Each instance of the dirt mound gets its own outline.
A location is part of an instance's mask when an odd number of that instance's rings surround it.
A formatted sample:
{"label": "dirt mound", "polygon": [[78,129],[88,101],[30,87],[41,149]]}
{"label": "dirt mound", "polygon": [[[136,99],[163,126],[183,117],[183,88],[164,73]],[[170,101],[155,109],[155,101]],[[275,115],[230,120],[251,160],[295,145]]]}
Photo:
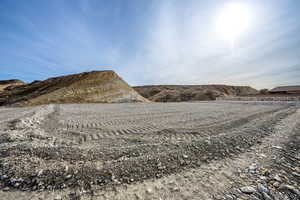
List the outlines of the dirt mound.
{"label": "dirt mound", "polygon": [[15,79],[11,79],[9,80],[0,80],[0,93],[4,90],[10,89],[20,85],[22,85],[26,84],[26,83],[20,80]]}
{"label": "dirt mound", "polygon": [[54,103],[103,103],[126,102],[146,102],[147,100],[141,96],[135,91],[123,80],[114,72],[109,70],[107,71],[95,71],[51,78],[44,81],[35,81],[29,84],[18,86],[2,92],[0,96],[0,105],[36,105]]}
{"label": "dirt mound", "polygon": [[247,86],[238,86],[216,85],[153,85],[149,86],[138,86],[133,88],[144,97],[152,101],[161,102],[174,102],[187,101],[208,100],[214,100],[218,97],[227,96],[241,96],[258,93],[257,89]]}

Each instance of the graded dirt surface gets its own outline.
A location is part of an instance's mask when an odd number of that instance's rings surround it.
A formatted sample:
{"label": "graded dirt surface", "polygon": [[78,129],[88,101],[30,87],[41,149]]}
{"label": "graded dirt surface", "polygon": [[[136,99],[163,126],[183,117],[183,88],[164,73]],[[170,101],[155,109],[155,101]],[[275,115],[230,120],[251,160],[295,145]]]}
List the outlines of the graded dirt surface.
{"label": "graded dirt surface", "polygon": [[0,107],[0,199],[95,199],[128,200],[141,199],[174,200],[191,199],[218,200],[222,199],[277,200],[300,200],[300,107],[298,103],[268,102],[200,102],[188,103],[97,104],[54,104],[39,106],[16,108]]}
{"label": "graded dirt surface", "polygon": [[6,90],[0,93],[0,105],[40,105],[52,103],[110,103],[133,102],[147,102],[149,101],[141,96],[134,90],[121,78],[113,71],[108,70],[104,71],[94,71],[50,78],[43,81],[35,81],[29,84],[26,84]]}
{"label": "graded dirt surface", "polygon": [[197,101],[214,100],[218,97],[237,96],[242,96],[246,95],[257,94],[258,92],[257,90],[251,87],[247,86],[240,86],[218,85],[151,85],[145,86],[139,86],[133,87],[139,94],[148,99],[154,102],[172,102],[193,101]]}

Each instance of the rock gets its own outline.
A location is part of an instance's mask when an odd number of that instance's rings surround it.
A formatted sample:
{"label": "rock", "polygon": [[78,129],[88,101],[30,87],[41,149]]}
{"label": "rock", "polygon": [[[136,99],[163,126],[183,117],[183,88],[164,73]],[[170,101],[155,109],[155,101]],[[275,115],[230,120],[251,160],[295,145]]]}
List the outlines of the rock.
{"label": "rock", "polygon": [[293,172],[292,175],[293,175],[300,178],[300,174],[296,172]]}
{"label": "rock", "polygon": [[282,182],[282,180],[280,176],[276,174],[273,178],[273,180],[277,181],[278,182]]}
{"label": "rock", "polygon": [[251,186],[245,186],[240,188],[241,192],[242,192],[246,194],[251,194],[255,192],[256,192],[255,188],[254,188]]}
{"label": "rock", "polygon": [[59,195],[58,195],[53,199],[56,200],[62,200],[62,197]]}
{"label": "rock", "polygon": [[2,191],[7,191],[11,188],[8,187],[6,187],[2,189],[4,190]]}
{"label": "rock", "polygon": [[288,190],[294,193],[295,194],[297,194],[300,198],[300,191],[294,187],[290,185],[282,184],[281,186],[280,184],[279,190],[283,191]]}
{"label": "rock", "polygon": [[274,187],[278,188],[280,185],[280,183],[278,182],[274,182],[273,185]]}
{"label": "rock", "polygon": [[69,179],[73,176],[70,174],[66,176],[66,179]]}
{"label": "rock", "polygon": [[153,192],[151,188],[147,188],[146,191],[147,194],[152,194]]}
{"label": "rock", "polygon": [[261,184],[258,184],[257,189],[260,193],[269,193],[269,189],[265,186]]}
{"label": "rock", "polygon": [[270,197],[267,193],[264,192],[262,193],[264,200],[272,200],[274,199]]}
{"label": "rock", "polygon": [[39,170],[39,172],[37,174],[37,176],[41,176],[43,173],[43,169]]}
{"label": "rock", "polygon": [[188,158],[188,155],[184,154],[183,153],[183,158],[186,159]]}
{"label": "rock", "polygon": [[249,172],[253,173],[257,170],[257,166],[256,163],[252,163],[249,167]]}

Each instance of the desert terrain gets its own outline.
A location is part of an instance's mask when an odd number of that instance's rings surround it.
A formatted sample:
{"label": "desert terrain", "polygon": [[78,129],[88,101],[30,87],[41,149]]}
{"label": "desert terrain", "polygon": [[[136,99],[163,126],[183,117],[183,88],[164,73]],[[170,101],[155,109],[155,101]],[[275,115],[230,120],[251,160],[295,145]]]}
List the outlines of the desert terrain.
{"label": "desert terrain", "polygon": [[117,199],[121,200],[146,199],[168,200],[183,199],[211,199],[287,200],[300,199],[300,102],[239,102],[221,101],[205,102],[102,104],[55,104],[21,107],[0,107],[0,199]]}

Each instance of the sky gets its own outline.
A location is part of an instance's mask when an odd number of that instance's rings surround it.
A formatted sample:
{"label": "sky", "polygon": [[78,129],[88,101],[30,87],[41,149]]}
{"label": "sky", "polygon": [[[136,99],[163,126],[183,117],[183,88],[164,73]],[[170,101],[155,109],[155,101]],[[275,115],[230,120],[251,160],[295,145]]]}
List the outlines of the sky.
{"label": "sky", "polygon": [[0,80],[11,79],[19,79],[29,82],[36,80],[42,80],[50,77],[94,70],[113,70],[131,85],[176,84],[214,84],[249,85],[258,89],[275,87],[281,85],[300,85],[300,0],[294,0],[25,0],[0,0]]}

